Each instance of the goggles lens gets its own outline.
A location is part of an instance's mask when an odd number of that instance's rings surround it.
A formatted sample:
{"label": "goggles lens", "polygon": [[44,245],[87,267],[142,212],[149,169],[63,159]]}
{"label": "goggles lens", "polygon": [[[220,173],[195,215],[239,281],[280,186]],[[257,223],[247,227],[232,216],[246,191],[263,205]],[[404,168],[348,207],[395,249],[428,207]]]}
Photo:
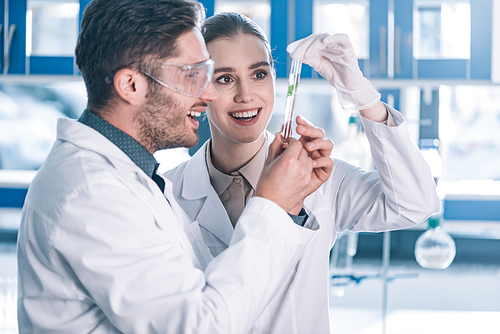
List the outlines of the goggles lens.
{"label": "goggles lens", "polygon": [[156,77],[146,72],[142,72],[160,84],[173,91],[189,96],[198,98],[202,96],[205,91],[212,80],[214,68],[214,62],[211,58],[203,62],[195,64],[186,65],[171,63],[162,63],[160,67],[162,72],[162,76]]}

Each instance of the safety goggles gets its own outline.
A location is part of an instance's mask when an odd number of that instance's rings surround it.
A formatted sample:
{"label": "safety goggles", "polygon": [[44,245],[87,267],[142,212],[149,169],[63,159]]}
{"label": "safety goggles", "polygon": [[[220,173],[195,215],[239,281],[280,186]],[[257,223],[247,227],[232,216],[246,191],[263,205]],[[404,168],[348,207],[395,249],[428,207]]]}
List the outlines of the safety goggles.
{"label": "safety goggles", "polygon": [[214,68],[214,62],[211,58],[206,61],[194,64],[186,65],[171,63],[161,63],[160,67],[162,75],[160,77],[156,77],[144,71],[140,71],[149,77],[153,80],[167,88],[181,94],[197,98],[201,97],[204,93],[212,80]]}

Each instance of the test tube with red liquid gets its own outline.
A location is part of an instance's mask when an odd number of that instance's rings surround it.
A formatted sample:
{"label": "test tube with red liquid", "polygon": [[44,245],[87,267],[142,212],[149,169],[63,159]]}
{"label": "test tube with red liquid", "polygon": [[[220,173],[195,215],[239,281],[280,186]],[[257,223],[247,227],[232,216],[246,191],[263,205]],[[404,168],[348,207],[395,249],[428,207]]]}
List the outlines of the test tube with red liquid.
{"label": "test tube with red liquid", "polygon": [[296,94],[301,72],[302,63],[300,61],[292,59],[292,62],[288,82],[288,87],[285,106],[285,112],[284,117],[282,122],[280,134],[282,135],[284,142],[287,142],[288,138],[292,136],[292,130],[294,107]]}

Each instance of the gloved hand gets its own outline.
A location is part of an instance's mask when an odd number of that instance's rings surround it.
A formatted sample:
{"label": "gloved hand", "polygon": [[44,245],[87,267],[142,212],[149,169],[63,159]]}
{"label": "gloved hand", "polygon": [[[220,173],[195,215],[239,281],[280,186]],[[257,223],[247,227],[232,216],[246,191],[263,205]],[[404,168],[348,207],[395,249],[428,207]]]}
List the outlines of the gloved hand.
{"label": "gloved hand", "polygon": [[361,110],[366,109],[376,104],[380,99],[380,95],[371,84],[369,80],[365,78],[359,68],[357,58],[351,43],[347,35],[343,34],[313,34],[308,37],[294,42],[288,45],[287,50],[293,58],[311,66],[333,86],[335,87],[338,93],[339,101],[345,111]]}

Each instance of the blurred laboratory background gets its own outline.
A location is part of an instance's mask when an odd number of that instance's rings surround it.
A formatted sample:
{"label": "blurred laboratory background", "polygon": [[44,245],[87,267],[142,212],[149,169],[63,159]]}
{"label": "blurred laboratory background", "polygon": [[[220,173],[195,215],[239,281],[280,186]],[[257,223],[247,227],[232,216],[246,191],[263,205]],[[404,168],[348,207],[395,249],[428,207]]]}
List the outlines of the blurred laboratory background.
{"label": "blurred laboratory background", "polygon": [[[363,73],[381,93],[383,101],[401,111],[407,121],[414,141],[420,147],[432,170],[443,203],[441,212],[415,227],[401,231],[380,233],[345,233],[339,236],[331,255],[330,271],[331,275],[330,298],[332,334],[369,334],[500,333],[500,0],[203,0],[208,16],[225,11],[235,11],[245,14],[261,26],[270,40],[277,71],[277,100],[274,114],[269,125],[270,132],[278,132],[285,107],[286,79],[291,61],[286,52],[287,44],[315,32],[347,33],[352,41]],[[15,245],[24,197],[30,182],[47,155],[55,139],[57,119],[61,117],[78,118],[86,106],[86,91],[73,57],[83,9],[90,0],[0,0],[0,333],[17,333],[16,314],[17,287]],[[335,141],[334,156],[345,158],[370,169],[374,168],[359,116],[342,110],[334,90],[310,67],[304,65],[296,100],[296,112],[324,129],[327,136]],[[165,171],[188,159],[196,148],[158,151],[156,157]],[[200,130],[201,143],[211,136],[206,122],[202,116]]]}

